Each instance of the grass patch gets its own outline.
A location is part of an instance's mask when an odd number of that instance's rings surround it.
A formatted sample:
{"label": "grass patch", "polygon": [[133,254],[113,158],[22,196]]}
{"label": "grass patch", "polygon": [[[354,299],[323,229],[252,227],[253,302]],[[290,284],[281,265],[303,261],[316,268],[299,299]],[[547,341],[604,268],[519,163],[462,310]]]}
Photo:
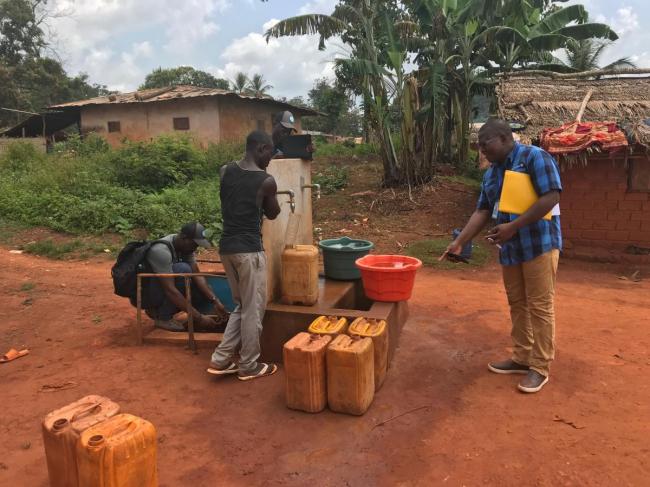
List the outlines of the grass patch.
{"label": "grass patch", "polygon": [[66,257],[67,255],[79,250],[82,246],[82,243],[78,240],[74,240],[69,242],[57,243],[51,239],[47,239],[36,242],[30,243],[24,246],[23,250],[28,253],[45,257],[56,260],[60,260]]}
{"label": "grass patch", "polygon": [[114,246],[95,242],[86,242],[76,239],[70,241],[56,242],[51,239],[47,239],[29,243],[21,247],[26,253],[37,255],[57,260],[74,257],[84,260],[94,255],[103,254],[114,256],[118,249]]}
{"label": "grass patch", "polygon": [[12,241],[13,237],[17,234],[22,230],[28,228],[28,226],[19,222],[11,221],[4,218],[0,217],[0,228],[3,230],[0,233],[0,244],[8,244]]}
{"label": "grass patch", "polygon": [[32,282],[24,282],[20,287],[20,291],[22,292],[26,292],[30,291],[34,289],[36,285]]}
{"label": "grass patch", "polygon": [[438,179],[442,181],[446,181],[448,182],[462,184],[478,192],[480,191],[481,187],[481,181],[470,177],[458,175],[454,175],[452,176],[439,176]]}
{"label": "grass patch", "polygon": [[490,256],[490,252],[485,248],[480,245],[474,244],[472,253],[472,257],[469,264],[457,263],[453,263],[446,260],[439,262],[438,258],[445,250],[450,243],[450,239],[435,239],[431,240],[424,240],[411,243],[406,251],[407,255],[420,259],[425,266],[441,269],[463,269],[469,267],[479,267],[484,266]]}

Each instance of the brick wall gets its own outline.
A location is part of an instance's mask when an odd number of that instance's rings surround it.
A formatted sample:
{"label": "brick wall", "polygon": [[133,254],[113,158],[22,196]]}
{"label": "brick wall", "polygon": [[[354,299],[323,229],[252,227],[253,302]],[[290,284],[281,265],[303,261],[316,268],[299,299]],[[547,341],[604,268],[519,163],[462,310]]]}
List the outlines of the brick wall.
{"label": "brick wall", "polygon": [[[576,167],[564,170],[561,175],[563,186],[563,192],[561,198],[561,216],[563,235],[568,242],[604,247],[623,247],[633,244],[650,248],[650,193],[628,192],[628,174],[623,160],[613,160],[601,156],[590,158],[586,167]],[[641,163],[650,164],[649,158],[643,158]]]}

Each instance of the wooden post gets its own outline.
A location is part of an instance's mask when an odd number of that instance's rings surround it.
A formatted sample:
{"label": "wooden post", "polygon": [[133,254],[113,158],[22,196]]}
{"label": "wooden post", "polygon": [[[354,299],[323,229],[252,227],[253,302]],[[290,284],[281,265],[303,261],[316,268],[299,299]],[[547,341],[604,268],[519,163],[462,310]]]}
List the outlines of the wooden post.
{"label": "wooden post", "polygon": [[193,314],[191,311],[192,307],[191,292],[191,278],[187,276],[184,276],[186,295],[186,311],[188,315],[188,332],[189,346],[192,351],[196,354],[197,352],[197,348],[194,336],[194,329]]}
{"label": "wooden post", "polygon": [[136,295],[137,307],[136,330],[136,340],[138,345],[143,345],[142,321],[141,317],[142,309],[142,287],[141,276],[138,274],[136,278]]}
{"label": "wooden post", "polygon": [[580,123],[585,110],[588,103],[593,93],[593,89],[590,89],[585,96],[582,102],[575,120],[576,122]]}

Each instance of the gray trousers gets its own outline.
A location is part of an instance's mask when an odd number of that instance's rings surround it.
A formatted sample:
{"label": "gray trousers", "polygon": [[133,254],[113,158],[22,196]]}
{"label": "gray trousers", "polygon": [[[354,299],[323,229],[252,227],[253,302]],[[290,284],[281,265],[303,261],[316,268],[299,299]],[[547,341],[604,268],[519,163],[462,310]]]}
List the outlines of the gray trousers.
{"label": "gray trousers", "polygon": [[211,359],[213,363],[220,367],[226,367],[236,353],[239,349],[239,369],[246,372],[254,370],[257,366],[257,360],[260,355],[260,338],[262,330],[262,322],[266,308],[267,296],[267,282],[266,257],[264,252],[229,254],[221,256],[222,261],[236,306],[229,319],[221,343],[216,347]]}

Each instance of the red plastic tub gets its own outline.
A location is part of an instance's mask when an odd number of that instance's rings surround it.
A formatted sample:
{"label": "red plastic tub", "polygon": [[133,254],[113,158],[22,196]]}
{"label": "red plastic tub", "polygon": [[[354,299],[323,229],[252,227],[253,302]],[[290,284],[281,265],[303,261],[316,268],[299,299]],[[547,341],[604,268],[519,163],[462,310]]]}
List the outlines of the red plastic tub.
{"label": "red plastic tub", "polygon": [[361,271],[362,280],[366,296],[371,300],[386,302],[396,302],[410,300],[417,270],[422,266],[422,262],[416,258],[398,255],[367,255],[356,260],[356,265]]}

